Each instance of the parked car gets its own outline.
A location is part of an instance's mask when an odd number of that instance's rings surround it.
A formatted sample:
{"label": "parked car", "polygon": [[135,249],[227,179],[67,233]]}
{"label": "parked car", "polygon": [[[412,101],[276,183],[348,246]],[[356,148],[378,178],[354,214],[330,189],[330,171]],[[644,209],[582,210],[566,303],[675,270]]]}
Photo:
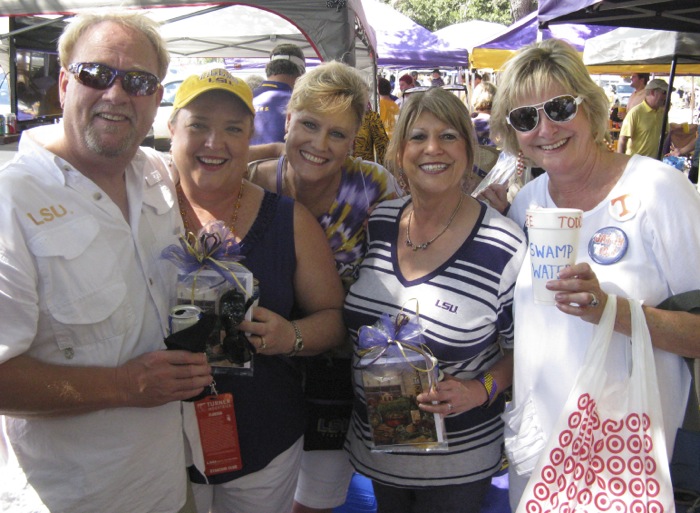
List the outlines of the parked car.
{"label": "parked car", "polygon": [[616,86],[616,91],[615,96],[619,101],[620,105],[627,105],[628,102],[631,95],[635,90],[631,85],[624,83],[618,83]]}
{"label": "parked car", "polygon": [[153,127],[154,147],[161,151],[168,151],[170,148],[170,134],[167,125],[168,120],[172,112],[175,95],[178,88],[183,81],[182,78],[164,83],[164,91],[163,96],[154,121]]}

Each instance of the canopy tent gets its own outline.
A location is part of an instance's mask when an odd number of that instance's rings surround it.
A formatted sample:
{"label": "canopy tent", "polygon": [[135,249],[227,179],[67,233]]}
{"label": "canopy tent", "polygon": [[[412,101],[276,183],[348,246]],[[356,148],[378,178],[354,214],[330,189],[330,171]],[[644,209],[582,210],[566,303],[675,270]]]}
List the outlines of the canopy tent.
{"label": "canopy tent", "polygon": [[[201,0],[122,0],[120,8],[150,8],[148,14],[163,23],[163,34],[173,56],[204,57],[267,57],[271,49],[280,42],[293,42],[301,46],[308,57],[324,60],[340,60],[354,66],[373,70],[376,43],[374,33],[366,19],[361,0],[330,0],[326,2],[315,0],[248,0],[244,2],[205,2]],[[40,29],[27,32],[30,28],[9,32],[14,27],[7,21],[9,16],[22,16],[23,24],[50,24],[62,26],[70,15],[87,10],[114,9],[114,0],[2,0],[0,31],[0,65],[4,71],[11,71],[14,59],[12,43],[21,36],[26,40],[39,39],[48,29]]]}
{"label": "canopy tent", "polygon": [[399,68],[464,67],[468,66],[468,51],[463,47],[454,47],[428,30],[414,22],[409,18],[388,5],[375,0],[362,0],[363,7],[369,24],[373,29],[376,35],[377,63],[379,67]]}
{"label": "canopy tent", "polygon": [[[621,27],[602,36],[587,41],[584,51],[584,62],[588,64],[622,66],[636,70],[661,68],[662,72],[669,75],[669,86],[673,85],[675,75],[679,73],[700,73],[700,33],[674,32],[658,30]],[[665,127],[670,107],[670,93],[666,102],[665,114],[658,153],[660,159],[665,136]]]}
{"label": "canopy tent", "polygon": [[641,72],[648,71],[668,74],[675,55],[678,66],[676,72],[683,71],[697,74],[700,73],[700,33],[674,32],[659,30],[621,27],[600,36],[588,40],[585,45],[583,56],[585,64],[597,66],[606,65],[617,70],[621,68]]}
{"label": "canopy tent", "polygon": [[[690,34],[682,33],[700,33],[700,3],[696,0],[540,0],[538,17],[541,25],[554,26],[558,23],[575,20],[587,23],[612,25],[620,27],[627,27],[651,29],[655,32],[664,31],[679,31],[669,37],[662,34],[647,34],[643,53],[637,42],[626,39],[624,45],[620,40],[617,44],[628,49],[626,56],[630,60],[625,64],[635,64],[640,62],[640,57],[645,56],[647,61],[665,62],[669,69],[669,86],[672,87],[676,73],[680,72],[685,62],[700,62],[700,47]],[[670,93],[666,101],[663,126],[657,156],[661,157],[671,99]],[[630,53],[635,47],[638,53]]]}
{"label": "canopy tent", "polygon": [[435,31],[434,34],[442,39],[455,48],[465,48],[471,53],[472,49],[477,45],[490,40],[497,35],[503,32],[507,27],[503,24],[478,20],[472,20],[454,24]]}
{"label": "canopy tent", "polygon": [[[145,10],[148,16],[162,23],[161,33],[167,44],[171,57],[197,57],[224,58],[227,67],[231,70],[256,70],[263,74],[271,51],[277,45],[283,43],[292,43],[298,46],[305,55],[307,67],[318,64],[321,60],[314,44],[291,22],[275,13],[247,5],[219,5],[212,7],[192,6]],[[362,68],[372,68],[373,64],[371,54],[362,42],[356,41],[355,65]]]}
{"label": "canopy tent", "polygon": [[483,69],[489,68],[496,70],[500,69],[505,62],[521,48],[536,41],[554,38],[562,39],[570,43],[579,51],[583,51],[585,40],[611,31],[615,27],[599,26],[591,26],[575,24],[553,25],[548,28],[540,30],[538,26],[537,12],[533,12],[515,23],[489,41],[485,42],[474,47],[470,55],[470,60],[472,68]]}
{"label": "canopy tent", "polygon": [[[600,38],[586,53],[586,64],[611,72],[642,72],[671,74],[674,65],[673,74],[700,74],[700,50],[691,33],[700,33],[700,2],[696,0],[540,0],[538,18],[540,27],[554,29],[562,23],[574,21],[594,25],[604,24],[613,27],[639,28],[641,32],[615,30],[612,34]],[[595,58],[593,54],[607,47],[606,54]]]}
{"label": "canopy tent", "polygon": [[[252,45],[262,45],[266,38],[274,40],[275,32],[264,33],[260,23],[267,24],[270,30],[277,28],[274,24],[270,25],[268,20],[259,22],[263,17],[259,11],[256,16],[238,20],[226,14],[226,10],[238,4],[249,6],[277,15],[296,27],[296,32],[302,34],[314,50],[316,55],[323,60],[338,59],[355,66],[355,51],[357,45],[371,52],[376,45],[373,34],[365,17],[361,0],[328,1],[324,3],[317,0],[248,0],[244,2],[207,2],[200,0],[122,0],[119,8],[133,8],[205,5],[217,5],[225,8],[207,19],[207,24],[199,21],[193,24],[186,23],[186,19],[171,22],[176,29],[166,29],[173,41],[173,50],[176,55],[185,51],[188,55],[205,56],[219,56],[223,53],[233,54],[250,50]],[[69,14],[102,8],[115,9],[114,0],[3,0],[2,11],[3,16],[35,14]],[[225,19],[233,23],[224,28],[218,21]],[[189,19],[197,13],[194,9],[184,16]],[[172,19],[166,9],[163,18]],[[240,40],[247,35],[256,36],[252,39]]]}
{"label": "canopy tent", "polygon": [[172,57],[222,57],[261,58],[268,60],[270,51],[279,43],[293,43],[299,46],[307,57],[317,57],[318,53],[315,47],[296,26],[286,19],[272,12],[245,5],[236,5],[226,6],[221,5],[211,8],[202,8],[202,6],[170,7],[166,9],[151,9],[146,11],[148,16],[163,24],[161,28],[161,33],[166,42]]}
{"label": "canopy tent", "polygon": [[556,23],[583,23],[589,25],[602,25],[632,27],[684,32],[700,32],[700,2],[696,0],[539,0],[538,21],[544,26],[552,26]]}

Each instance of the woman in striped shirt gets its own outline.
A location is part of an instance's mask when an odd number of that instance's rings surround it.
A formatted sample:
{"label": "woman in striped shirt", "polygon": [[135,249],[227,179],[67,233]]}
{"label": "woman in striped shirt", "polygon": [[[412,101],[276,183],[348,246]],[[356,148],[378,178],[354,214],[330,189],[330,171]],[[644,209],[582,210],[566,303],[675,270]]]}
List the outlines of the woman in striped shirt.
{"label": "woman in striped shirt", "polygon": [[372,479],[380,513],[405,512],[478,512],[492,476],[501,466],[503,424],[500,418],[505,402],[502,392],[510,386],[512,375],[511,349],[513,340],[512,297],[516,277],[527,250],[523,231],[497,211],[462,193],[462,183],[472,168],[476,146],[474,130],[467,108],[455,95],[438,87],[412,95],[403,106],[387,155],[387,163],[411,196],[382,203],[371,214],[368,229],[368,252],[345,302],[345,321],[356,342],[359,327],[374,324],[383,312],[394,316],[402,311],[416,315],[415,302],[417,298],[425,343],[432,351],[444,376],[436,391],[416,396],[422,411],[445,415],[448,451],[419,453],[385,453],[372,451],[370,428],[358,370],[355,376],[356,405],[346,445],[355,468]]}

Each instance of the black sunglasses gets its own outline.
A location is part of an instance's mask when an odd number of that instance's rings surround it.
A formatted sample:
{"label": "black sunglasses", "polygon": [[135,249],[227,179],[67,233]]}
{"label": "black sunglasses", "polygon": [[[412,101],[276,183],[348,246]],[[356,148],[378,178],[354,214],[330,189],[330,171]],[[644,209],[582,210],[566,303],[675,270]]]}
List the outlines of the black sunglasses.
{"label": "black sunglasses", "polygon": [[66,69],[73,74],[81,84],[94,89],[101,90],[105,90],[111,87],[114,83],[117,77],[121,78],[121,83],[122,87],[126,93],[132,96],[149,96],[154,94],[160,86],[160,82],[159,78],[149,72],[136,70],[130,71],[124,71],[115,69],[103,64],[90,62],[71,63]]}
{"label": "black sunglasses", "polygon": [[516,130],[524,133],[529,132],[535,129],[539,122],[539,112],[540,108],[552,122],[562,123],[570,121],[576,116],[579,104],[583,102],[583,98],[570,95],[561,95],[544,102],[534,105],[519,107],[514,109],[509,112],[506,118],[508,123]]}

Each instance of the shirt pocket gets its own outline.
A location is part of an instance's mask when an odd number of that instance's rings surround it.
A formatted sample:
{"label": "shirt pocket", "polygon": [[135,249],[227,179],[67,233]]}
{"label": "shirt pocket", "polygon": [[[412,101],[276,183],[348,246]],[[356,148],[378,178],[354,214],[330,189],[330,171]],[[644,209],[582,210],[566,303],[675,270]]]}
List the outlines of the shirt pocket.
{"label": "shirt pocket", "polygon": [[126,301],[127,289],[119,271],[120,267],[108,242],[99,234],[100,226],[96,219],[87,216],[73,219],[63,224],[51,227],[34,236],[28,243],[29,249],[36,258],[38,269],[43,282],[40,292],[42,309],[48,312],[58,346],[70,360],[78,348],[123,337],[133,320],[128,301]]}

